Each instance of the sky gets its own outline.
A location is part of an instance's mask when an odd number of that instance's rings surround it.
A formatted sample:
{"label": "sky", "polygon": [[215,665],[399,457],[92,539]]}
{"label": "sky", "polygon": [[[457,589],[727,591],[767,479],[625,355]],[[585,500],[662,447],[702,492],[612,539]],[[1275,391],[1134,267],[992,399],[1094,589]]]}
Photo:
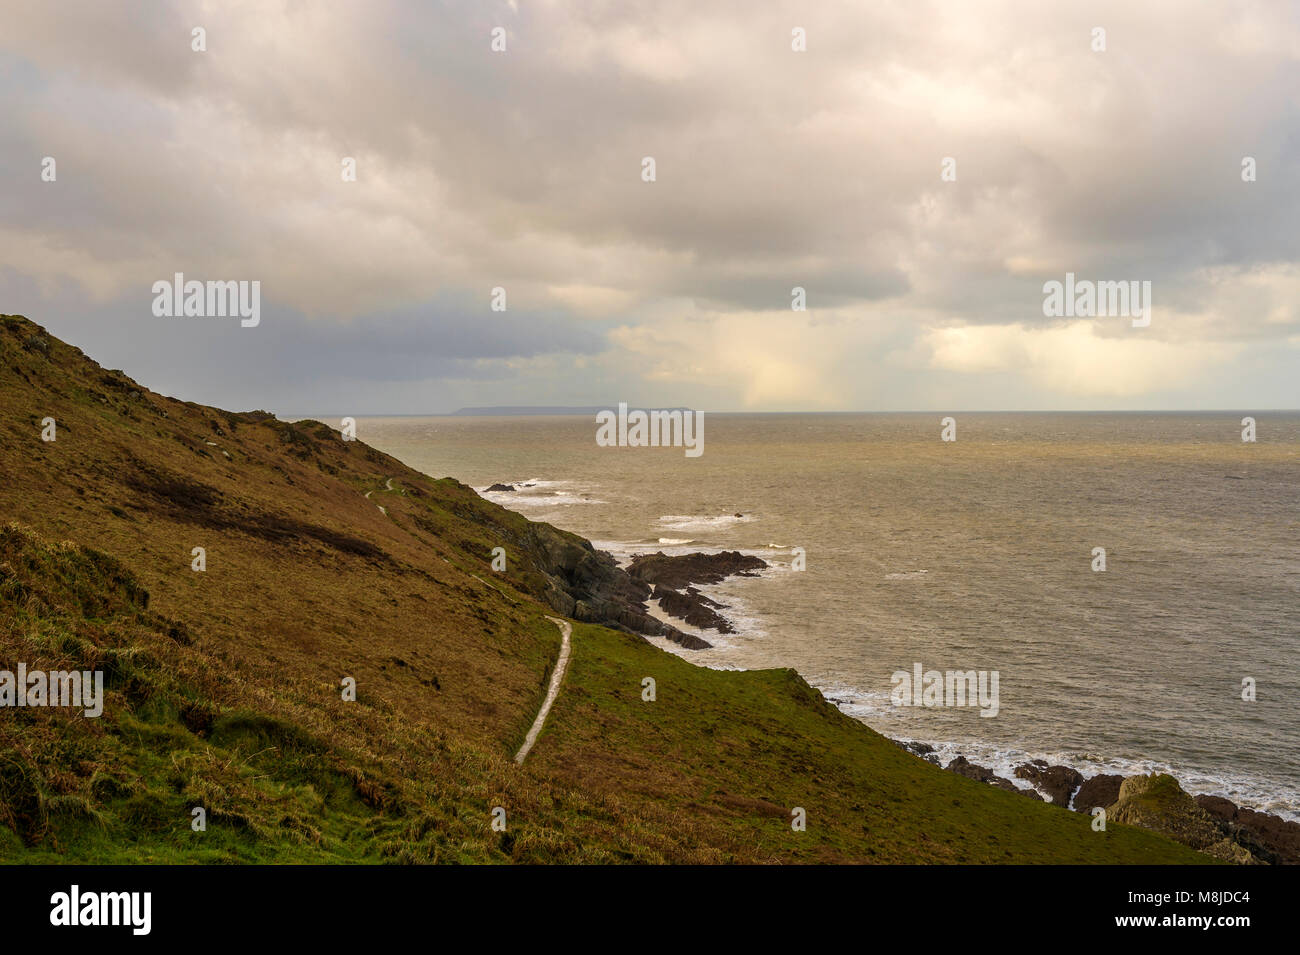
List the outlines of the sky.
{"label": "sky", "polygon": [[[0,40],[0,312],[21,314],[158,392],[241,411],[260,407],[281,414],[439,414],[464,406],[637,404],[718,411],[1248,409],[1300,408],[1300,2],[1104,2],[647,0],[159,3],[148,0],[5,0]],[[260,321],[154,315],[154,283],[181,272],[190,280],[260,281]],[[1044,282],[1078,280],[1151,282],[1151,323],[1143,328],[1118,315],[1045,316]],[[505,311],[492,310],[493,288],[505,289]]]}

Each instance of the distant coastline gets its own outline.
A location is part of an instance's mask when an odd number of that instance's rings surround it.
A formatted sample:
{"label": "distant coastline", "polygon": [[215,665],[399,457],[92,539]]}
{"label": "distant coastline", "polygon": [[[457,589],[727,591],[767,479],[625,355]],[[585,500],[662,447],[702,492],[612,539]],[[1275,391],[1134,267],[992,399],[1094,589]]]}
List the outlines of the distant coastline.
{"label": "distant coastline", "polygon": [[593,415],[600,411],[605,410],[607,406],[484,406],[482,407],[463,407],[451,413],[452,417],[471,416],[510,416],[533,415]]}
{"label": "distant coastline", "polygon": [[[528,415],[547,416],[591,416],[618,407],[618,402],[602,406],[502,406],[464,407],[452,412],[451,417],[476,416],[524,416]],[[695,409],[681,407],[673,407],[669,408],[658,406],[651,407],[631,406],[631,410],[682,411],[691,411]]]}

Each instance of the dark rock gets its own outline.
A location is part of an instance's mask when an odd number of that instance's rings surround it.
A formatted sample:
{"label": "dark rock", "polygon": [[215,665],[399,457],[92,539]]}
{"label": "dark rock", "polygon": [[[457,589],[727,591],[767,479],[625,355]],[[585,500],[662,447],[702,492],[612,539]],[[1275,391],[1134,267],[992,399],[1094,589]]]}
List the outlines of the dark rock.
{"label": "dark rock", "polygon": [[514,486],[506,484],[496,483],[487,488],[485,492],[512,492],[516,490]]}
{"label": "dark rock", "polygon": [[965,757],[959,755],[946,766],[947,770],[980,782],[990,782],[998,778],[992,770],[972,763]]}
{"label": "dark rock", "polygon": [[714,584],[734,575],[755,575],[756,571],[766,568],[768,564],[760,558],[731,551],[714,554],[695,553],[671,557],[661,553],[634,556],[627,573],[650,584],[658,584],[673,590],[680,590],[692,584]]}
{"label": "dark rock", "polygon": [[690,649],[706,649],[712,646],[709,642],[664,623],[650,615],[646,603],[652,592],[652,586],[622,570],[611,555],[595,549],[588,541],[545,524],[532,523],[525,549],[544,576],[541,596],[557,611],[580,621],[621,626],[641,635],[663,637]]}
{"label": "dark rock", "polygon": [[734,629],[726,619],[716,609],[726,609],[725,606],[701,594],[693,587],[688,587],[682,592],[667,589],[656,584],[651,595],[652,599],[657,600],[662,611],[699,629],[713,629],[721,633],[733,633]]}
{"label": "dark rock", "polygon": [[1027,780],[1047,795],[1048,801],[1057,806],[1065,807],[1069,805],[1071,795],[1083,782],[1083,776],[1072,768],[1061,766],[1050,766],[1040,759],[1014,768],[1015,777]]}
{"label": "dark rock", "polygon": [[1007,791],[1021,794],[1040,801],[1041,797],[1036,791],[1021,789],[1009,780],[994,773],[991,769],[971,763],[963,756],[957,756],[945,768],[949,771],[976,781],[996,786]]}
{"label": "dark rock", "polygon": [[1300,823],[1285,820],[1273,815],[1238,806],[1226,798],[1210,795],[1199,795],[1193,798],[1199,807],[1227,826],[1235,841],[1249,849],[1258,857],[1275,864],[1300,864]]}
{"label": "dark rock", "polygon": [[890,740],[896,745],[914,755],[942,768],[940,760],[933,747],[929,744],[917,741],[910,741]]}
{"label": "dark rock", "polygon": [[1099,807],[1104,808],[1113,804],[1117,801],[1124,776],[1112,774],[1100,774],[1084,781],[1075,794],[1073,805],[1076,811],[1090,813],[1093,808]]}
{"label": "dark rock", "polygon": [[651,599],[658,600],[662,611],[699,629],[714,629],[721,633],[733,633],[735,628],[717,611],[726,607],[703,595],[692,584],[715,584],[733,575],[755,576],[757,571],[769,566],[761,559],[733,551],[714,554],[696,553],[670,557],[662,553],[635,556],[627,572],[634,580],[652,585]]}
{"label": "dark rock", "polygon": [[919,756],[925,756],[934,752],[934,747],[930,744],[918,741],[913,741],[903,742],[895,741],[903,748]]}
{"label": "dark rock", "polygon": [[659,635],[688,649],[708,649],[712,647],[711,643],[694,635],[685,633],[669,625],[661,624],[661,631]]}

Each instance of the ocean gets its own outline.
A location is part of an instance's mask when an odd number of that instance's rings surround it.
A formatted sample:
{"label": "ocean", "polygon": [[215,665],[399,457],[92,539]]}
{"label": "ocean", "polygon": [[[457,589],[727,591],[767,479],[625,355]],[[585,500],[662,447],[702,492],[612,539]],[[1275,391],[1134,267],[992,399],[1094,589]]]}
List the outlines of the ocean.
{"label": "ocean", "polygon": [[[715,648],[698,652],[655,641],[698,665],[720,668],[793,667],[847,713],[892,738],[929,742],[946,759],[959,753],[1010,778],[1014,766],[1032,757],[1072,766],[1086,774],[1170,771],[1190,793],[1217,793],[1244,805],[1300,820],[1300,621],[1300,489],[1300,414],[1292,413],[955,413],[957,441],[941,441],[941,414],[706,414],[704,454],[690,459],[681,448],[599,447],[593,418],[569,416],[363,418],[357,436],[433,477],[451,476],[480,490],[499,481],[517,490],[484,495],[507,507],[580,534],[625,562],[635,553],[735,550],[762,557],[771,567],[755,578],[735,578],[700,590],[725,604],[735,633],[700,632]],[[924,670],[998,671],[999,703],[996,716],[981,716],[978,707],[892,706],[893,673]],[[1241,441],[1243,415],[1258,419],[1258,441]],[[1254,680],[1256,700],[1243,700],[1243,680]],[[1105,571],[1095,570],[1094,548],[1105,549]]]}

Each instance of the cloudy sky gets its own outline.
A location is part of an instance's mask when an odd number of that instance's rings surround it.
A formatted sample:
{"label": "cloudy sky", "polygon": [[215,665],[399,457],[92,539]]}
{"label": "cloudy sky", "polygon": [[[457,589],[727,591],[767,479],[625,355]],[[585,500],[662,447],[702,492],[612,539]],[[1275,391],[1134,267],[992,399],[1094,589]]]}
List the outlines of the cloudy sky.
{"label": "cloudy sky", "polygon": [[[0,38],[0,312],[21,313],[158,391],[225,407],[299,414],[441,413],[463,405],[633,403],[724,410],[908,410],[1179,408],[1267,409],[1300,407],[1300,3],[1225,2],[755,2],[751,0],[527,0],[159,3],[148,0],[6,0]],[[261,281],[261,325],[244,329],[233,319],[154,317],[152,284],[173,276]],[[1069,272],[1082,279],[1151,281],[1152,324],[1139,329],[1124,317],[1045,318],[1043,284]],[[793,287],[806,288],[807,311],[791,310]],[[496,286],[506,289],[507,311],[489,308]],[[343,157],[356,158],[356,182],[341,177]],[[43,158],[56,159],[56,181],[42,181]],[[642,181],[645,156],[655,158],[655,182]],[[194,27],[205,30],[206,52],[192,50]],[[495,27],[504,28],[506,51],[491,50]],[[956,181],[942,178],[944,157],[955,159]],[[806,32],[806,51],[791,49],[796,27]],[[1243,181],[1243,158],[1254,159],[1255,181]]]}

